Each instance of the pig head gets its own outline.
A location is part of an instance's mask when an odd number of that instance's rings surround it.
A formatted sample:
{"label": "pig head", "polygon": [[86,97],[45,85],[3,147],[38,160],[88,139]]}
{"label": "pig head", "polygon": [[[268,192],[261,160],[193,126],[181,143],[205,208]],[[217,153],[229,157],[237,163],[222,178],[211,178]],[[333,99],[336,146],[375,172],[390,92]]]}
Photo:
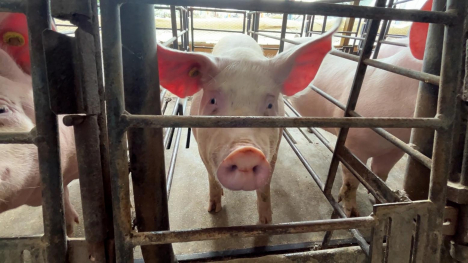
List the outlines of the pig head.
{"label": "pig head", "polygon": [[[191,115],[228,116],[284,116],[284,106],[281,94],[292,95],[304,89],[310,82],[327,51],[322,53],[314,51],[319,47],[331,49],[330,35],[337,29],[336,25],[330,32],[312,42],[298,46],[271,59],[265,58],[261,47],[250,37],[246,35],[234,34],[223,38],[217,43],[211,54],[181,52],[158,46],[158,62],[161,86],[180,97],[193,96],[191,111]],[[283,129],[275,128],[194,128],[193,132],[198,144],[199,152],[209,175],[210,197],[208,211],[221,211],[221,196],[224,188],[231,190],[257,191],[257,200],[260,223],[270,223],[272,219],[270,199],[270,183],[276,160]]]}
{"label": "pig head", "polygon": [[[414,113],[419,81],[372,67],[368,67],[355,111],[366,117],[412,117]],[[385,181],[388,177],[388,173],[403,155],[401,150],[369,129],[354,128],[349,130],[345,146],[359,158],[363,163],[367,163],[368,159],[372,158],[371,167],[372,171]],[[344,104],[347,102],[357,65],[356,62],[328,54],[324,59],[311,85],[316,86]],[[379,61],[417,71],[421,70],[428,28],[428,24],[420,23],[413,23],[410,30],[408,47],[402,49],[391,55]],[[306,89],[290,98],[291,102],[301,115],[312,117],[343,117],[343,111],[311,89]],[[343,182],[338,199],[342,202],[347,216],[359,216],[356,201],[356,192],[359,182],[347,168],[343,167]],[[408,142],[410,137],[410,129],[393,128],[386,130],[403,141]],[[423,10],[431,10],[432,0],[424,3]],[[326,130],[337,135],[340,129],[328,128]]]}

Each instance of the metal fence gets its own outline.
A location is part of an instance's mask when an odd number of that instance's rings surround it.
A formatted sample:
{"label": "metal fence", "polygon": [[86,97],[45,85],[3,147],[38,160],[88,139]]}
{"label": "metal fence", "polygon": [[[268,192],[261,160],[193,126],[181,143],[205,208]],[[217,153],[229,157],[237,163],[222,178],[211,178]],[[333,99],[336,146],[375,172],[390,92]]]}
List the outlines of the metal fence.
{"label": "metal fence", "polygon": [[[70,251],[84,243],[91,261],[111,262],[115,252],[116,262],[133,262],[133,247],[141,246],[146,262],[169,262],[175,259],[171,243],[235,237],[249,237],[327,231],[322,245],[326,247],[334,230],[349,229],[371,262],[438,262],[443,237],[442,228],[452,145],[451,141],[456,111],[456,96],[462,79],[461,74],[464,21],[466,14],[465,1],[448,0],[445,12],[443,1],[434,0],[433,12],[384,8],[385,1],[377,0],[375,7],[298,2],[257,0],[224,1],[202,0],[177,0],[179,7],[171,6],[173,38],[166,42],[186,51],[188,46],[187,14],[191,9],[187,7],[247,10],[242,12],[246,16],[253,15],[246,27],[254,38],[262,33],[258,31],[258,12],[348,17],[370,19],[359,57],[334,50],[333,55],[357,61],[358,65],[347,105],[342,105],[317,88],[311,87],[344,111],[344,116],[339,118],[302,117],[291,107],[297,117],[238,117],[184,116],[186,101],[178,100],[172,116],[161,116],[161,103],[164,95],[153,90],[159,83],[156,63],[152,63],[156,49],[156,40],[153,9],[147,6],[154,4],[174,4],[168,0],[101,0],[101,9],[103,71],[102,77],[97,2],[91,1],[92,5],[81,5],[76,1],[69,5],[39,0],[10,0],[0,2],[0,11],[23,12],[27,15],[31,46],[32,75],[37,127],[30,133],[0,134],[0,143],[33,143],[37,145],[43,194],[44,237],[0,238],[0,249],[10,252],[11,258],[25,250],[30,251],[32,258],[39,262],[65,262]],[[341,127],[336,145],[331,145],[313,128],[314,133],[334,154],[326,182],[322,182],[285,132],[284,136],[322,191],[334,210],[331,219],[268,225],[258,225],[169,231],[167,197],[170,191],[171,177],[166,181],[164,162],[164,149],[171,139],[164,139],[163,128],[167,128],[166,138],[176,133],[176,143],[180,142],[180,128],[222,127]],[[429,198],[423,201],[399,202],[399,197],[344,146],[348,130],[357,127],[367,127],[405,151],[415,161],[430,169]],[[361,117],[354,109],[368,65],[438,86],[438,102],[435,117],[395,118],[385,117],[373,118]],[[437,25],[430,27],[428,42],[443,39],[442,64],[440,72],[418,72],[393,66],[370,58],[381,20],[387,21],[398,20],[422,22]],[[73,20],[78,27],[74,41],[86,44],[79,46],[81,53],[72,58],[84,62],[79,71],[82,78],[95,77],[96,82],[88,82],[74,89],[86,90],[85,95],[99,94],[99,99],[84,96],[85,106],[74,109],[56,108],[48,82],[49,54],[43,50],[50,44],[42,35],[50,29],[48,21],[51,16]],[[66,123],[75,127],[82,194],[86,239],[67,239],[65,233],[58,133],[57,114],[67,114]],[[340,162],[347,166],[381,204],[375,205],[373,215],[348,219],[330,192]],[[392,136],[382,128],[423,128],[436,132],[431,159],[417,149]],[[131,227],[128,154],[132,175],[138,232]],[[371,239],[368,243],[357,229],[372,229]],[[121,45],[138,50],[138,56],[126,54]],[[183,30],[178,31],[175,13],[179,9]],[[280,52],[284,46],[286,29],[282,26]],[[77,14],[86,14],[86,19],[76,19]],[[92,59],[82,59],[92,51]],[[431,62],[426,59],[424,69],[428,68]],[[96,191],[102,198],[95,198]],[[153,102],[150,108],[146,101]]]}

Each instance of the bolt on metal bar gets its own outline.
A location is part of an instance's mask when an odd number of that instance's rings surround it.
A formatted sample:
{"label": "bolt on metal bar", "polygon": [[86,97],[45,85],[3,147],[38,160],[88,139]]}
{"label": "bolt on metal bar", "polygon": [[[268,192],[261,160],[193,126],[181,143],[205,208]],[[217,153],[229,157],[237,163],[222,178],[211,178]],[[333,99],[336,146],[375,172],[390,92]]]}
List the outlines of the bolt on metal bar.
{"label": "bolt on metal bar", "polygon": [[[394,73],[414,79],[418,80],[435,85],[439,85],[440,81],[440,77],[435,75],[423,72],[407,69],[402,67],[396,66],[382,62],[378,60],[368,59],[363,59],[363,63],[367,65]],[[359,60],[359,56],[354,55],[335,50],[330,51],[331,56],[332,55],[358,62]]]}
{"label": "bolt on metal bar", "polygon": [[22,0],[2,0],[0,3],[0,12],[8,12],[21,13],[25,13],[26,11],[26,1]]}
{"label": "bolt on metal bar", "polygon": [[[448,0],[447,5],[447,10],[458,17],[456,23],[445,27],[444,42],[442,59],[441,82],[439,89],[439,98],[438,102],[437,115],[442,116],[451,123],[453,123],[455,116],[456,95],[461,82],[462,50],[464,39],[464,20],[466,17],[466,1],[452,0]],[[446,194],[446,187],[448,175],[450,173],[451,145],[452,129],[438,130],[435,135],[435,141],[433,153],[433,165],[430,178],[429,198],[436,206],[436,214],[429,217],[429,227],[430,231],[428,244],[430,244],[426,250],[430,257],[436,258],[440,258],[440,251],[443,237],[442,233],[443,217]]]}
{"label": "bolt on metal bar", "polygon": [[169,231],[163,231],[138,233],[134,233],[130,240],[134,246],[141,245],[158,244],[177,243],[198,241],[207,240],[213,240],[225,238],[241,238],[271,235],[277,235],[292,234],[324,231],[330,229],[366,228],[371,228],[376,224],[376,220],[372,217],[366,217],[341,219],[308,221],[266,225],[253,225],[225,227]]}
{"label": "bolt on metal bar", "polygon": [[[377,59],[383,39],[384,40],[386,36],[387,27],[390,27],[391,20],[384,20],[383,22],[382,20],[382,25],[380,31],[380,32],[376,46],[374,51],[373,58],[373,59]],[[393,6],[394,0],[389,0],[387,6],[387,8],[392,8]]]}
{"label": "bolt on metal bar", "polygon": [[[374,131],[409,155],[417,160],[426,167],[430,169],[432,165],[432,160],[417,150],[413,148],[403,141],[393,135],[387,131],[381,128],[370,128]],[[309,85],[310,88],[329,101],[341,109],[345,111],[345,107],[343,104],[320,89],[313,85]],[[363,116],[354,111],[350,111],[350,115],[354,117],[361,117]]]}
{"label": "bolt on metal bar", "polygon": [[336,118],[320,117],[287,118],[283,117],[235,116],[167,116],[122,114],[120,118],[121,122],[121,128],[139,128],[150,127],[154,128],[171,127],[211,128],[216,127],[233,127],[237,128],[246,127],[256,127],[260,128],[281,127],[344,127],[349,128],[353,127],[360,128],[382,127],[387,128],[424,128],[441,129],[446,128],[446,122],[436,118],[404,118],[382,117],[340,117]]}
{"label": "bolt on metal bar", "polygon": [[0,143],[3,144],[34,144],[34,135],[30,132],[1,132],[0,135]]}
{"label": "bolt on metal bar", "polygon": [[117,262],[129,262],[133,261],[133,255],[132,246],[126,242],[127,237],[131,232],[130,198],[129,187],[129,176],[127,149],[127,145],[124,130],[120,129],[119,124],[119,118],[124,112],[124,91],[123,78],[121,37],[120,18],[120,5],[111,0],[101,0],[102,42],[102,48],[104,67],[104,73],[106,85],[106,98],[107,116],[109,147],[109,166],[111,175],[112,203],[114,222],[115,248]]}
{"label": "bolt on metal bar", "polygon": [[[363,61],[369,58],[372,52],[373,44],[375,40],[380,22],[380,20],[371,20],[368,29],[367,34],[362,53],[359,60],[347,104],[344,115],[345,118],[350,116],[350,110],[355,110],[361,87],[366,73],[367,65]],[[324,190],[327,195],[331,195],[331,189],[336,176],[337,168],[338,170],[339,160],[337,154],[340,152],[342,147],[344,147],[349,129],[347,128],[341,128],[339,132],[335,148],[329,170]],[[375,6],[377,7],[381,7],[385,5],[385,0],[377,0]]]}
{"label": "bolt on metal bar", "polygon": [[[298,157],[313,179],[320,188],[320,189],[325,196],[332,207],[337,214],[342,218],[347,218],[344,212],[342,207],[337,203],[331,195],[326,195],[324,191],[324,185],[318,175],[313,169],[304,157],[300,151],[294,144],[289,136],[284,132],[283,135],[292,149]],[[369,245],[360,232],[356,229],[350,229],[350,231],[353,235],[356,240],[366,254],[369,255]]]}
{"label": "bolt on metal bar", "polygon": [[[428,198],[429,182],[429,177],[430,171],[410,156],[407,161],[403,184],[403,188],[411,200],[425,200]],[[440,75],[442,52],[444,29],[443,25],[430,24],[427,37],[422,72]],[[435,116],[437,104],[439,87],[432,83],[420,82],[419,84],[414,114],[413,117]],[[411,131],[410,142],[413,145],[425,156],[432,157],[433,146],[434,142],[434,131],[430,130],[415,129]],[[444,10],[446,4],[446,0],[435,0],[432,6],[432,10]]]}
{"label": "bolt on metal bar", "polygon": [[449,12],[433,12],[417,10],[412,10],[388,9],[380,7],[373,7],[346,5],[341,5],[313,2],[274,1],[266,0],[258,0],[254,1],[248,0],[224,1],[201,0],[120,0],[121,3],[128,3],[163,4],[170,5],[174,4],[181,5],[232,9],[245,10],[251,10],[269,13],[282,13],[303,14],[344,17],[348,17],[352,16],[357,18],[411,21],[428,23],[451,24],[456,22],[457,16]]}
{"label": "bolt on metal bar", "polygon": [[[177,132],[174,145],[172,154],[169,166],[167,178],[167,187],[166,185],[168,200],[170,196],[170,194],[175,168],[179,146],[181,138],[182,128],[177,128]],[[185,113],[188,100],[186,99],[185,98],[182,108],[182,113]],[[174,107],[178,108],[181,106],[177,103]]]}
{"label": "bolt on metal bar", "polygon": [[50,29],[50,10],[49,1],[45,0],[25,0],[27,21],[30,43],[31,71],[33,91],[37,136],[42,139],[37,141],[40,174],[42,189],[42,205],[44,229],[44,241],[46,244],[47,261],[51,263],[66,262],[66,257],[67,247],[65,229],[63,194],[63,185],[61,169],[57,115],[53,113],[50,107],[50,101],[47,78],[47,73],[43,45],[42,32],[47,29]]}

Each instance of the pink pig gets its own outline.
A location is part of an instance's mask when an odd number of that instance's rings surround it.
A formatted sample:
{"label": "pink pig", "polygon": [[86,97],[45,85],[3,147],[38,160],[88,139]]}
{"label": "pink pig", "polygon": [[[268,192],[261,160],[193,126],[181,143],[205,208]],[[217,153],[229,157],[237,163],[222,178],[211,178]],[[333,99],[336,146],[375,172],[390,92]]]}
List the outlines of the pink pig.
{"label": "pink pig", "polygon": [[[312,81],[311,66],[316,71],[326,53],[314,52],[319,46],[324,50],[331,45],[330,34],[337,29],[337,25],[333,30],[312,42],[304,44],[271,59],[265,58],[261,47],[248,35],[235,34],[222,38],[214,48],[212,54],[179,52],[158,46],[158,61],[161,85],[174,94],[180,97],[193,96],[191,111],[191,115],[234,116],[284,116],[284,105],[281,93],[290,96],[305,88]],[[208,211],[217,212],[221,210],[221,197],[223,193],[223,187],[232,190],[257,191],[257,203],[260,223],[268,224],[272,221],[270,194],[270,183],[282,134],[281,128],[195,128],[193,132],[198,144],[199,152],[208,172],[210,193]]]}
{"label": "pink pig", "polygon": [[[41,205],[42,198],[39,171],[37,146],[30,144],[0,144],[0,151],[4,154],[0,163],[0,213],[24,205],[37,206]],[[35,123],[31,77],[22,71],[11,57],[0,48],[0,132],[30,132]],[[64,126],[61,117],[59,117],[60,146],[63,176],[65,215],[68,236],[73,233],[73,224],[79,222],[78,214],[70,202],[67,185],[73,180],[78,178],[78,171],[73,128]]]}
{"label": "pink pig", "polygon": [[[356,109],[358,113],[366,117],[412,117],[414,113],[419,81],[372,67],[368,67]],[[381,179],[386,180],[390,171],[393,167],[404,154],[401,150],[369,129],[361,129],[355,128],[350,130],[345,144],[362,162],[366,163],[368,159],[372,158],[371,168]],[[328,54],[324,59],[312,83],[315,86],[321,89],[345,105],[348,98],[358,62],[352,61]],[[410,30],[409,48],[404,48],[392,56],[379,60],[386,63],[418,71],[421,70],[428,28],[428,24],[418,23],[413,23]],[[327,117],[343,117],[343,111],[311,89],[306,89],[289,99],[302,116]],[[343,202],[346,214],[350,216],[359,216],[356,201],[356,192],[359,182],[347,168],[343,167],[343,183],[339,195],[339,200]],[[393,129],[385,129],[403,141],[408,142],[410,138],[410,129]],[[432,0],[425,2],[422,10],[431,10]],[[340,129],[328,128],[327,131],[337,135]]]}

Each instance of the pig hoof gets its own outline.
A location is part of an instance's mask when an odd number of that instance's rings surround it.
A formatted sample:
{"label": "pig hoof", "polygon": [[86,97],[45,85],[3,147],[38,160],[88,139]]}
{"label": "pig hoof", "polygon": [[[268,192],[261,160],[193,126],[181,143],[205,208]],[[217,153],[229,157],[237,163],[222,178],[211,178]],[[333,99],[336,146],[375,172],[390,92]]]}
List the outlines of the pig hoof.
{"label": "pig hoof", "polygon": [[210,200],[209,203],[208,212],[212,212],[217,213],[222,210],[221,200],[220,199],[218,200]]}
{"label": "pig hoof", "polygon": [[257,223],[262,224],[271,224],[272,222],[272,214],[270,213],[266,215],[260,215],[259,218],[259,222]]}
{"label": "pig hoof", "polygon": [[74,224],[72,223],[66,223],[66,228],[67,236],[69,237],[73,236],[74,230]]}
{"label": "pig hoof", "polygon": [[353,207],[349,209],[347,208],[345,208],[345,212],[347,217],[359,217],[360,215],[356,207]]}
{"label": "pig hoof", "polygon": [[307,130],[309,133],[313,133],[312,129],[311,128],[307,128]]}

